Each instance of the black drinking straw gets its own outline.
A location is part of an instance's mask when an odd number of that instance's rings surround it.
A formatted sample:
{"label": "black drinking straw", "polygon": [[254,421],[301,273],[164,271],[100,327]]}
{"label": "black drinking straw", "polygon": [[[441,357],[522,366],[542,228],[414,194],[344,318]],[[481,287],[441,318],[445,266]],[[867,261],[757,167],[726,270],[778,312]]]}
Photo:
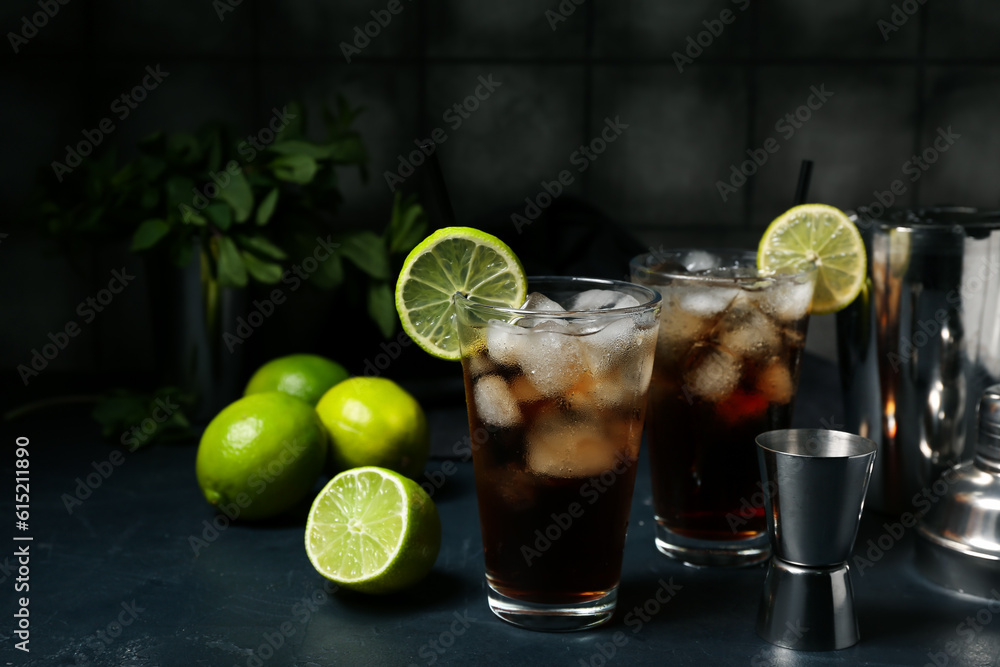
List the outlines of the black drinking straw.
{"label": "black drinking straw", "polygon": [[421,184],[423,192],[421,198],[432,227],[447,227],[456,225],[454,213],[443,176],[437,154],[437,146],[432,142],[428,141],[421,146],[425,154],[430,152],[424,166]]}
{"label": "black drinking straw", "polygon": [[811,160],[804,159],[801,163],[796,190],[794,198],[793,205],[800,205],[806,203],[810,183],[813,164]]}

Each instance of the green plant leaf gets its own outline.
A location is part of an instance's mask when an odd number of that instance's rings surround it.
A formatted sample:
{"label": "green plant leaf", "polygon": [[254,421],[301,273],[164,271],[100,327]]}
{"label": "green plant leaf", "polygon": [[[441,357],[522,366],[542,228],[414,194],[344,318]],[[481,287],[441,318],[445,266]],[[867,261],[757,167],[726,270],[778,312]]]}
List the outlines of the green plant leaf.
{"label": "green plant leaf", "polygon": [[214,225],[221,230],[225,231],[231,226],[233,219],[233,210],[227,203],[215,201],[208,205],[203,212],[205,217]]}
{"label": "green plant leaf", "polygon": [[204,226],[208,224],[208,220],[203,216],[195,211],[196,210],[187,204],[181,204],[179,207],[180,215],[182,222],[186,224],[192,224],[200,226]]}
{"label": "green plant leaf", "polygon": [[276,178],[293,183],[304,184],[310,183],[318,170],[318,165],[315,159],[309,156],[301,154],[297,155],[285,155],[277,158],[269,164]]}
{"label": "green plant leaf", "polygon": [[138,251],[150,248],[160,241],[170,230],[169,226],[163,219],[148,219],[142,222],[133,235],[130,251]]}
{"label": "green plant leaf", "polygon": [[282,265],[261,260],[251,253],[243,250],[241,254],[247,270],[252,277],[261,283],[272,284],[279,282],[283,272]]}
{"label": "green plant leaf", "polygon": [[278,200],[279,192],[278,188],[272,188],[260,203],[257,209],[255,221],[257,225],[265,225],[270,219],[274,212]]}
{"label": "green plant leaf", "polygon": [[343,282],[344,278],[343,262],[340,256],[337,252],[331,252],[330,256],[325,260],[319,263],[318,269],[310,278],[310,283],[320,289],[329,290],[335,289]]}
{"label": "green plant leaf", "polygon": [[241,170],[234,175],[229,172],[224,172],[231,178],[225,188],[220,189],[218,197],[232,205],[235,221],[239,223],[245,222],[250,216],[254,204],[253,193],[247,180]]}
{"label": "green plant leaf", "polygon": [[175,175],[168,178],[165,185],[167,197],[167,204],[168,208],[176,208],[183,204],[191,206],[194,198],[194,183],[191,179],[184,176]]}
{"label": "green plant leaf", "polygon": [[426,235],[426,217],[421,205],[411,198],[404,199],[398,191],[395,196],[390,222],[387,231],[389,253],[407,253]]}
{"label": "green plant leaf", "polygon": [[157,130],[140,139],[136,144],[143,153],[162,152],[165,144],[165,135],[163,131]]}
{"label": "green plant leaf", "polygon": [[172,248],[170,254],[175,265],[179,268],[184,268],[190,263],[193,256],[194,249],[193,244],[191,239],[182,237],[179,242],[175,243]]}
{"label": "green plant leaf", "polygon": [[250,236],[242,235],[237,235],[236,238],[240,245],[259,254],[277,260],[283,260],[287,259],[287,255],[283,250],[272,243],[263,236],[259,235]]}
{"label": "green plant leaf", "polygon": [[135,164],[138,171],[145,180],[152,182],[159,178],[167,168],[167,163],[162,159],[158,157],[149,155],[140,155]]}
{"label": "green plant leaf", "polygon": [[305,109],[297,101],[292,101],[283,108],[288,117],[288,121],[284,128],[279,131],[276,137],[276,141],[281,142],[290,140],[299,139],[303,136],[306,123],[306,118]]}
{"label": "green plant leaf", "polygon": [[359,231],[344,235],[341,241],[340,250],[341,254],[363,271],[377,280],[387,280],[390,272],[388,254],[383,240],[377,235],[369,231]]}
{"label": "green plant leaf", "polygon": [[369,315],[376,324],[384,338],[389,338],[394,332],[398,317],[395,309],[393,293],[386,281],[376,281],[369,284],[367,304]]}
{"label": "green plant leaf", "polygon": [[160,192],[158,188],[149,187],[142,190],[140,197],[140,208],[149,209],[156,207],[160,201]]}
{"label": "green plant leaf", "polygon": [[123,166],[112,175],[109,181],[110,185],[115,188],[120,188],[126,186],[130,182],[137,172],[137,167],[135,163],[130,163]]}
{"label": "green plant leaf", "polygon": [[201,159],[203,155],[203,151],[195,136],[187,132],[174,132],[166,136],[165,152],[168,160],[177,164],[184,165],[189,165],[193,164]]}
{"label": "green plant leaf", "polygon": [[227,236],[220,236],[218,240],[219,255],[218,260],[218,282],[221,287],[244,287],[247,283],[247,270],[242,257],[233,239]]}
{"label": "green plant leaf", "polygon": [[132,451],[156,441],[187,439],[193,436],[184,410],[194,406],[194,396],[174,387],[161,387],[152,394],[140,394],[129,390],[117,389],[104,396],[91,413],[93,419],[100,424],[102,433],[105,437],[112,438],[114,443],[129,447]]}
{"label": "green plant leaf", "polygon": [[335,163],[344,164],[361,164],[367,162],[367,157],[365,148],[361,139],[357,134],[353,132],[327,145],[330,159]]}
{"label": "green plant leaf", "polygon": [[325,159],[330,157],[331,149],[329,146],[316,145],[307,141],[299,140],[291,140],[287,141],[277,142],[269,146],[269,150],[281,155],[305,155],[317,159]]}
{"label": "green plant leaf", "polygon": [[207,145],[206,153],[207,157],[206,162],[206,166],[211,172],[215,172],[219,171],[222,165],[222,129],[219,123],[210,123],[202,128],[199,133],[201,141]]}
{"label": "green plant leaf", "polygon": [[336,110],[332,110],[328,107],[324,107],[323,112],[324,122],[330,135],[337,136],[349,130],[354,121],[363,110],[361,107],[356,108],[352,108],[345,98],[341,95],[337,95],[336,100]]}

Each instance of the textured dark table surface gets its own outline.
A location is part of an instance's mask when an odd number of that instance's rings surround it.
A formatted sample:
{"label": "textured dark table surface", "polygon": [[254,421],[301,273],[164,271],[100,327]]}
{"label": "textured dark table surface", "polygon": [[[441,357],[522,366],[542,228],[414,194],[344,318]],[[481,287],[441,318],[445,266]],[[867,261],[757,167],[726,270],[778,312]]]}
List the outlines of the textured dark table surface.
{"label": "textured dark table surface", "polygon": [[[655,551],[648,471],[644,460],[638,475],[620,590],[619,612],[609,625],[587,632],[556,635],[522,631],[493,618],[487,606],[471,463],[449,464],[433,458],[426,472],[440,481],[434,493],[443,523],[443,546],[432,576],[410,591],[383,599],[330,590],[309,564],[303,548],[304,513],[269,525],[230,525],[218,520],[199,494],[194,474],[194,445],[159,446],[121,455],[97,438],[83,411],[63,417],[20,421],[3,435],[2,537],[7,546],[0,551],[2,665],[250,665],[644,665],[995,665],[1000,655],[1000,603],[953,594],[926,582],[914,571],[912,530],[897,538],[883,524],[892,520],[867,513],[857,543],[853,571],[862,642],[851,649],[828,653],[800,653],[773,647],[755,636],[754,623],[764,571],[762,567],[731,570],[685,568]],[[841,409],[829,367],[812,360],[805,369],[797,423],[810,426],[835,425]],[[31,438],[30,526],[23,533],[14,526],[13,447],[17,435]],[[432,416],[436,450],[446,450],[466,429],[462,410],[437,410]],[[15,649],[15,597],[30,597],[30,654]],[[13,592],[19,576],[15,549],[30,544],[29,592]],[[665,584],[676,592],[662,605],[656,595]],[[13,535],[33,537],[31,542],[13,542]]]}

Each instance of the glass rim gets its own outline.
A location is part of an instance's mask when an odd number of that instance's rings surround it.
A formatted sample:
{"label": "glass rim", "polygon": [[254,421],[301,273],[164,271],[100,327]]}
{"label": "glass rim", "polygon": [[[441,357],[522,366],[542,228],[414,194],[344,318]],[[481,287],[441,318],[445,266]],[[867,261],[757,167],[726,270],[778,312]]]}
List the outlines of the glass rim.
{"label": "glass rim", "polygon": [[[755,441],[758,448],[779,455],[796,458],[816,460],[840,460],[864,458],[875,454],[877,447],[876,443],[870,439],[859,435],[836,430],[807,428],[788,428],[767,431],[756,436]],[[805,440],[805,448],[821,446],[829,448],[832,443],[843,447],[843,453],[812,453],[800,451],[799,445]]]}
{"label": "glass rim", "polygon": [[646,312],[661,305],[662,298],[659,292],[651,287],[621,280],[598,278],[555,276],[527,276],[528,287],[538,283],[560,283],[582,285],[591,285],[579,290],[607,288],[626,288],[630,291],[637,291],[646,295],[647,299],[638,305],[621,308],[606,308],[589,310],[563,311],[545,311],[493,305],[472,300],[465,294],[457,292],[452,295],[452,303],[463,308],[475,311],[483,311],[523,317],[543,315],[547,319],[557,319],[578,318],[611,315],[618,316]]}
{"label": "glass rim", "polygon": [[956,226],[965,229],[1000,229],[1000,210],[961,206],[930,206],[894,207],[886,209],[879,215],[873,215],[867,206],[860,206],[847,216],[858,224],[873,224],[881,228],[928,230],[947,230]]}
{"label": "glass rim", "polygon": [[[758,283],[763,281],[774,284],[796,281],[809,276],[815,276],[818,268],[813,264],[795,272],[789,272],[762,274],[757,270],[756,260],[757,250],[734,248],[694,248],[688,247],[667,250],[662,252],[651,251],[634,256],[629,262],[630,270],[642,272],[649,275],[694,283],[725,285],[737,285]],[[704,252],[718,256],[740,256],[750,261],[748,268],[753,268],[757,274],[753,276],[727,276],[684,273],[667,270],[658,270],[645,264],[650,257],[664,259],[668,257],[685,254],[693,251]]]}

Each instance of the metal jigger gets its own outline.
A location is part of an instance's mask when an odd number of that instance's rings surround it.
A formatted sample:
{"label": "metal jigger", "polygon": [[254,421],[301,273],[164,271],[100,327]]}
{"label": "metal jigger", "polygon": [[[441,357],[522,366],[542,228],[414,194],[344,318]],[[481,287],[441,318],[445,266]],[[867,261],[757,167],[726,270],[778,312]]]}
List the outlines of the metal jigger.
{"label": "metal jigger", "polygon": [[854,645],[860,638],[854,609],[853,590],[847,562],[854,544],[877,447],[872,440],[842,432],[812,429],[767,431],[756,438],[764,493],[767,524],[772,549],[757,621],[757,633],[768,642],[790,649],[813,651],[839,650]]}

